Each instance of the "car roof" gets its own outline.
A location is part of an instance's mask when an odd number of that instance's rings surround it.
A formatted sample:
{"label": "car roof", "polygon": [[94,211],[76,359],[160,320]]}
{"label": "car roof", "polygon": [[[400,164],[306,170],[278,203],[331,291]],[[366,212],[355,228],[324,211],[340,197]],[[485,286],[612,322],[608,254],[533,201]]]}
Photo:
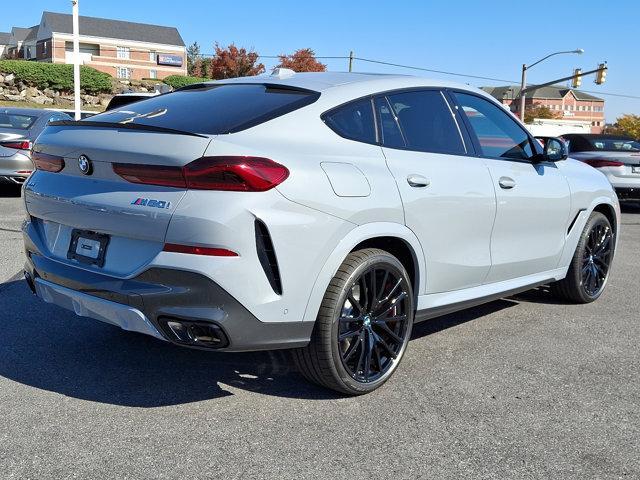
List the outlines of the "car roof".
{"label": "car roof", "polygon": [[411,86],[432,86],[456,88],[461,88],[467,90],[476,90],[472,87],[455,82],[408,75],[372,73],[336,72],[314,72],[292,73],[285,75],[263,75],[211,81],[203,83],[210,84],[251,83],[272,84],[311,90],[320,92],[330,89],[343,86],[354,86],[358,84],[377,84],[381,87],[388,84],[392,89],[395,84],[399,88]]}
{"label": "car roof", "polygon": [[0,107],[0,113],[13,114],[35,116],[39,116],[37,117],[48,115],[55,112],[49,110],[32,108],[3,107]]}

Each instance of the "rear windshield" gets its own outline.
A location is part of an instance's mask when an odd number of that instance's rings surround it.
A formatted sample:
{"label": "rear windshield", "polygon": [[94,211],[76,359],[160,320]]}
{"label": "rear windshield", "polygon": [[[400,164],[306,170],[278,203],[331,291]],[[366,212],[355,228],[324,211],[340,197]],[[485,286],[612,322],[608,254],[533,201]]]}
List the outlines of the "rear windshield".
{"label": "rear windshield", "polygon": [[226,85],[208,85],[192,87],[140,101],[91,117],[91,121],[100,122],[133,123],[174,129],[193,133],[208,134],[219,134],[232,133],[252,127],[310,104],[317,100],[319,93],[306,90],[260,84],[228,84]]}
{"label": "rear windshield", "polygon": [[14,114],[0,111],[0,128],[5,128],[25,130],[29,129],[35,122],[38,117],[29,115],[21,114]]}
{"label": "rear windshield", "polygon": [[592,146],[595,150],[608,151],[640,151],[640,143],[631,139],[601,138],[591,138],[589,140]]}

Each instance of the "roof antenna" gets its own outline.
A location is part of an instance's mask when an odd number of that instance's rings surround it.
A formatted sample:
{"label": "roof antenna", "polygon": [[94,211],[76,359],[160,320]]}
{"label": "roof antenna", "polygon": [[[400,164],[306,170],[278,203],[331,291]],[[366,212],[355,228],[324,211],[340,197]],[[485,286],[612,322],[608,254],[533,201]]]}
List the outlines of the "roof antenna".
{"label": "roof antenna", "polygon": [[295,71],[291,69],[279,67],[277,67],[272,70],[271,76],[281,78],[279,79],[289,78],[295,75]]}

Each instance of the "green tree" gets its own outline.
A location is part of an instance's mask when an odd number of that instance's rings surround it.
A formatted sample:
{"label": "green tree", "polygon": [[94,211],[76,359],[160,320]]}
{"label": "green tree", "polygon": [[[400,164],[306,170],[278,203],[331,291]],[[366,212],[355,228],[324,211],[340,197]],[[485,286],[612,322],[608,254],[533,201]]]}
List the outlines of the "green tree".
{"label": "green tree", "polygon": [[189,76],[193,74],[194,67],[196,63],[201,57],[201,53],[199,43],[195,42],[188,47],[187,48],[187,68]]}
{"label": "green tree", "polygon": [[528,124],[529,123],[533,122],[534,119],[553,119],[558,118],[558,115],[546,106],[539,104],[535,104],[531,107],[525,109],[525,114],[524,123]]}
{"label": "green tree", "polygon": [[640,115],[629,114],[625,114],[617,118],[616,122],[613,126],[606,129],[606,133],[622,135],[631,137],[635,139],[640,139]]}

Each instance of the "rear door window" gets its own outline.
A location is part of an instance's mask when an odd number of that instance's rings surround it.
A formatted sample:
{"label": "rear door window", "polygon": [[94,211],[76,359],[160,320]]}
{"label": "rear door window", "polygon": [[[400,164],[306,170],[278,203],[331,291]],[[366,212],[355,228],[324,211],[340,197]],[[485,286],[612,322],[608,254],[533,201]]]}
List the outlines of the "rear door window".
{"label": "rear door window", "polygon": [[466,154],[465,145],[453,113],[441,92],[436,90],[402,92],[388,95],[387,97],[397,119],[404,138],[406,148],[419,151],[452,154]]}
{"label": "rear door window", "polygon": [[117,108],[91,117],[90,121],[99,122],[132,123],[180,130],[193,133],[206,134],[226,134],[244,130],[286,114],[315,102],[319,96],[318,92],[276,85],[256,84],[204,84],[189,87],[170,93],[156,96]]}
{"label": "rear door window", "polygon": [[334,109],[322,116],[327,125],[339,135],[345,138],[362,142],[371,143],[376,143],[376,133],[372,106],[370,97],[352,102]]}

